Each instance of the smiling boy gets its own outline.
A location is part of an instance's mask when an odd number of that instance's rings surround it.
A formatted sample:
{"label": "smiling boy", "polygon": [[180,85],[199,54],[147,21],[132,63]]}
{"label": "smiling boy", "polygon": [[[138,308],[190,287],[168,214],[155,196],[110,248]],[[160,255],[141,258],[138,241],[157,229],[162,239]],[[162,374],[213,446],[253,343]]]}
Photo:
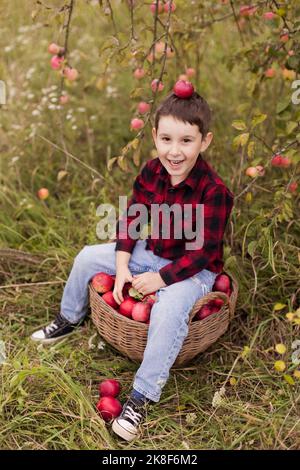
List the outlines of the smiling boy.
{"label": "smiling boy", "polygon": [[[159,237],[149,237],[145,240],[136,240],[130,236],[130,225],[137,217],[124,214],[117,225],[117,242],[86,246],[76,257],[62,297],[61,311],[50,325],[32,334],[33,340],[45,343],[53,342],[72,333],[81,323],[87,312],[88,302],[88,283],[95,273],[102,271],[116,276],[113,295],[118,304],[124,300],[122,290],[126,282],[132,282],[133,287],[145,295],[155,291],[157,300],[152,307],[147,342],[142,363],[134,376],[133,389],[120,416],[114,420],[112,430],[127,441],[133,440],[138,434],[145,417],[147,407],[150,403],[159,402],[162,389],[168,379],[170,370],[188,333],[189,313],[197,300],[211,291],[216,277],[223,270],[223,236],[233,204],[233,195],[218,175],[203,158],[202,154],[212,142],[213,134],[209,129],[211,118],[211,111],[206,101],[196,91],[186,100],[171,92],[157,109],[152,134],[157,151],[158,157],[148,161],[134,181],[132,196],[128,204],[128,209],[135,204],[144,204],[149,212],[153,204],[164,204],[169,207],[189,205],[195,209],[197,205],[203,205],[203,243],[200,249],[187,249],[188,240],[184,235],[180,238],[175,237],[176,225],[173,213],[170,218],[170,227],[166,227],[161,216],[158,225]],[[198,226],[195,211],[187,217],[183,209],[181,222],[191,230]],[[166,228],[170,229],[170,237],[163,236]]]}

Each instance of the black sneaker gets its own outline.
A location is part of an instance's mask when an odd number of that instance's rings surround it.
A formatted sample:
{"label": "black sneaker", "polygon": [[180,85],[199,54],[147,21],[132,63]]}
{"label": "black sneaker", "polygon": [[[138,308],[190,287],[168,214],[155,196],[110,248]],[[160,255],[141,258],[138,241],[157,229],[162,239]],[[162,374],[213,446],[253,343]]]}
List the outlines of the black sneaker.
{"label": "black sneaker", "polygon": [[69,321],[64,318],[58,313],[56,317],[50,324],[43,328],[34,332],[31,336],[31,339],[34,341],[46,344],[47,343],[53,343],[60,340],[69,335],[73,333],[76,328],[83,322],[81,321],[75,324],[70,323]]}
{"label": "black sneaker", "polygon": [[112,429],[117,435],[121,437],[127,441],[131,441],[137,437],[140,431],[140,427],[146,419],[147,403],[139,401],[134,398],[130,397],[126,402],[123,407],[123,409],[119,417],[114,420],[112,425]]}

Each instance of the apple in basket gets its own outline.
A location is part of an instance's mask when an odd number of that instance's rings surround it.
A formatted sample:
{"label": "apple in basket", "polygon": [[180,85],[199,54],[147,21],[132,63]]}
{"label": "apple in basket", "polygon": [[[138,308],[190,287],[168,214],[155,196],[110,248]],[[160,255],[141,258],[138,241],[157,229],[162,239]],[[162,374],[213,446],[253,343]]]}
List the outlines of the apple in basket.
{"label": "apple in basket", "polygon": [[134,306],[132,310],[132,319],[136,321],[143,322],[147,323],[149,319],[152,306],[149,302],[137,302]]}
{"label": "apple in basket", "polygon": [[115,300],[113,296],[113,292],[112,291],[108,291],[102,295],[102,299],[109,305],[114,309],[117,309],[119,306],[117,302]]}
{"label": "apple in basket", "polygon": [[122,408],[122,406],[120,402],[115,398],[111,396],[105,396],[101,398],[100,399],[96,406],[101,415],[104,420],[104,421],[108,422],[117,417],[121,414]]}
{"label": "apple in basket", "polygon": [[218,291],[226,293],[229,297],[230,296],[232,291],[231,288],[231,281],[229,277],[225,274],[222,273],[217,276],[212,290],[214,291]]}
{"label": "apple in basket", "polygon": [[107,274],[108,273],[101,272],[96,274],[95,274],[92,279],[92,285],[97,292],[101,294],[103,294],[107,292],[112,290],[114,284],[114,280],[112,276]]}
{"label": "apple in basket", "polygon": [[138,301],[130,297],[128,297],[122,302],[121,303],[118,309],[118,312],[128,318],[132,318],[132,311],[134,307],[137,302]]}

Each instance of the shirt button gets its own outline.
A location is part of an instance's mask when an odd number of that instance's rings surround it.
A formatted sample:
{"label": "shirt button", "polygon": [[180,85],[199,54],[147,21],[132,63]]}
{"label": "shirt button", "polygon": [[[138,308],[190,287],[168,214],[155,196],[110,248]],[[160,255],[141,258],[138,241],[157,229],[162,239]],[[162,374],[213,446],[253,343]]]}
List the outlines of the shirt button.
{"label": "shirt button", "polygon": [[168,189],[168,192],[174,192],[175,190],[175,188],[172,188],[172,187]]}

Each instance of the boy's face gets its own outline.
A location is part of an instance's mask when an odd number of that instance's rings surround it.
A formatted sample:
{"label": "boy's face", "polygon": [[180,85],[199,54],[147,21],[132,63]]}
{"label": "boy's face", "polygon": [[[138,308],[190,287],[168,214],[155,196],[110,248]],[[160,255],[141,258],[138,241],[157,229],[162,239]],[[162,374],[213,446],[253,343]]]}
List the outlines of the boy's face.
{"label": "boy's face", "polygon": [[152,130],[152,134],[157,150],[159,159],[170,175],[172,184],[178,184],[186,178],[195,164],[199,153],[205,151],[212,139],[213,135],[210,131],[204,140],[201,135],[198,126],[194,124],[192,125],[175,119],[172,115],[160,117],[157,133],[154,127]]}

